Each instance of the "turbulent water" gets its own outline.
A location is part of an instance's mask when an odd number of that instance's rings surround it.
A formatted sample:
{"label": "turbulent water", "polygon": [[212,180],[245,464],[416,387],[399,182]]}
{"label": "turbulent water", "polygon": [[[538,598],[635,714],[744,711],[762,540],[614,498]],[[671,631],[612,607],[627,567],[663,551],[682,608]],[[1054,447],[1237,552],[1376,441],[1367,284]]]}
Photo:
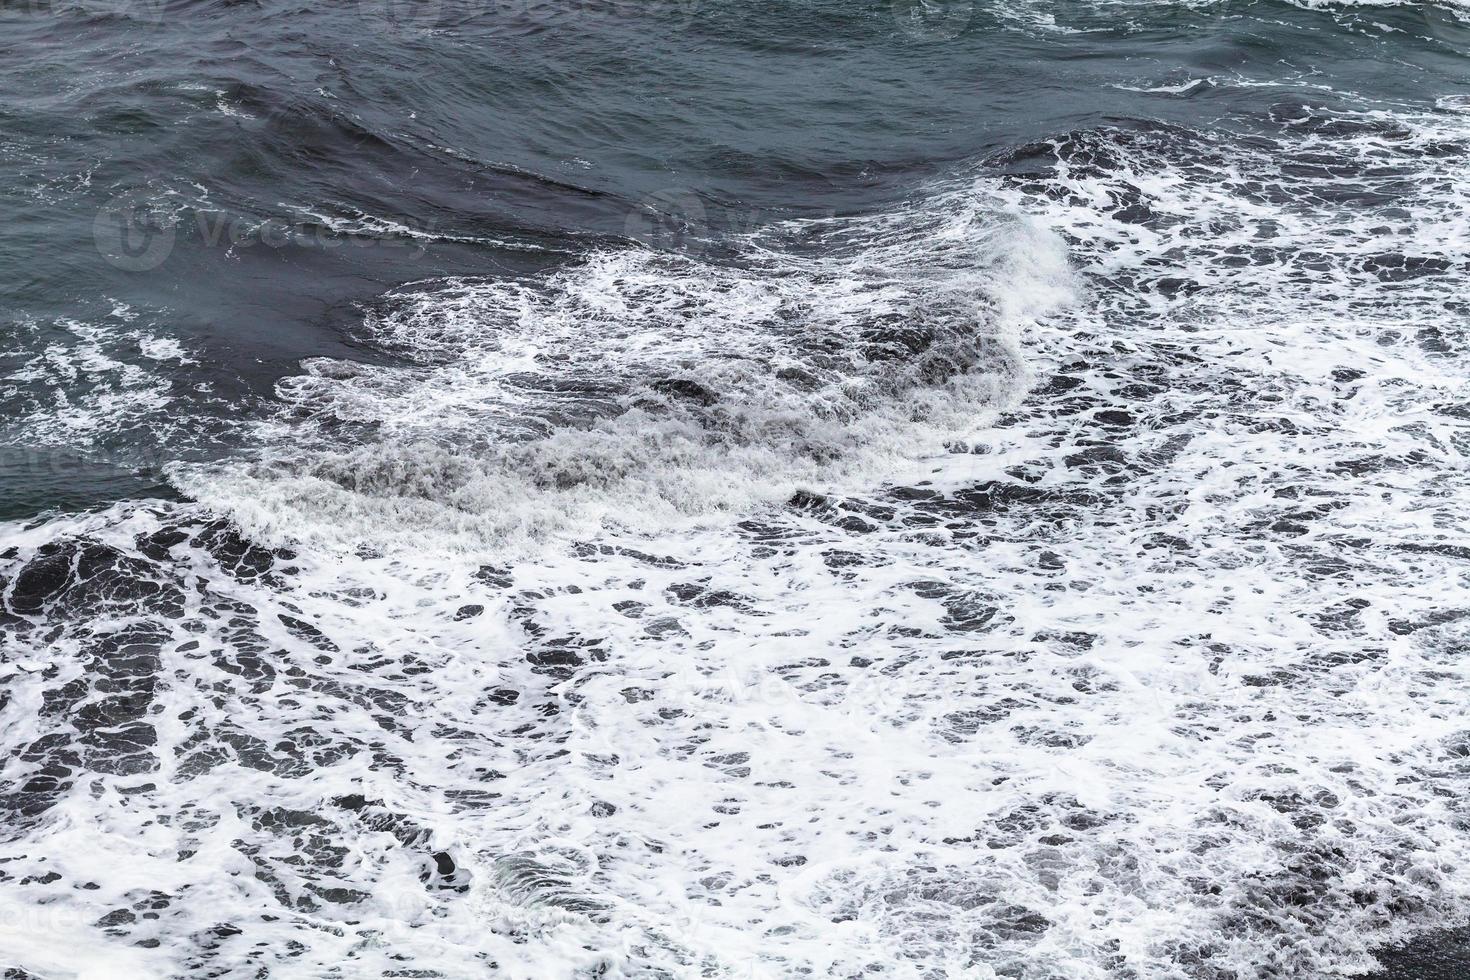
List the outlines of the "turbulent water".
{"label": "turbulent water", "polygon": [[1470,919],[1470,20],[1470,7],[1396,0],[568,0],[328,0],[6,0],[0,7],[0,479],[0,966],[16,977],[550,977],[1237,978],[1360,975]]}

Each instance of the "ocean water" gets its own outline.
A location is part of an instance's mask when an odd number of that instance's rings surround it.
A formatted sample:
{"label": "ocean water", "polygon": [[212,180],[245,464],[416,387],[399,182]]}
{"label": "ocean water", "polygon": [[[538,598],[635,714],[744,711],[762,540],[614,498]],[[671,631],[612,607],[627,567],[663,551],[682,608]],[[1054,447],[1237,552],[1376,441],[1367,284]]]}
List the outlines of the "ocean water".
{"label": "ocean water", "polygon": [[0,732],[0,968],[15,977],[1189,978],[1461,976],[1470,903],[1470,7],[1446,0],[476,0],[2,0],[0,11]]}

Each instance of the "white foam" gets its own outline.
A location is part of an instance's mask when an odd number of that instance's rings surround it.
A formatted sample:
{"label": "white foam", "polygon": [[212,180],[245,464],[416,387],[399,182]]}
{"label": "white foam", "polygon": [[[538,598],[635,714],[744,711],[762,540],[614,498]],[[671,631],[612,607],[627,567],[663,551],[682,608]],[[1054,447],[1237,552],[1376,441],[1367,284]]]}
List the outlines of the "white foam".
{"label": "white foam", "polygon": [[[1161,130],[1080,134],[1009,168],[1028,173],[866,225],[818,225],[811,250],[765,240],[730,266],[635,252],[601,255],[544,280],[420,284],[385,304],[371,336],[416,363],[394,368],[317,361],[281,392],[295,414],[262,435],[274,463],[181,473],[200,505],[131,507],[4,532],[19,564],[47,542],[82,535],[129,553],[163,524],[199,532],[221,510],[276,539],[313,542],[264,580],[227,574],[204,544],[176,543],[154,574],[179,591],[145,718],[157,730],[156,770],[80,780],[41,829],[0,844],[0,857],[46,858],[58,880],[6,888],[20,916],[70,914],[80,923],[161,900],[159,917],[116,929],[160,944],[133,954],[159,975],[197,958],[214,970],[377,975],[404,968],[542,976],[1316,976],[1365,967],[1373,944],[1464,917],[1470,882],[1464,815],[1464,527],[1467,378],[1462,314],[1467,236],[1462,118],[1365,112],[1299,123],[1273,144]],[[952,314],[964,299],[1004,356],[935,385],[837,346],[886,309],[912,316],[921,298]],[[39,710],[45,695],[97,668],[87,631],[63,630],[45,650],[52,675],[18,665],[0,721],[7,746],[27,744],[61,724]],[[625,401],[685,362],[732,418],[726,443],[674,401],[642,410]],[[813,375],[832,418],[782,394],[755,366],[782,355]],[[93,953],[79,945],[16,954],[27,969],[80,968]],[[1067,237],[1087,301],[1061,308],[1069,278],[1039,224]],[[1040,388],[1001,416],[987,406],[1018,378],[1019,346]],[[568,488],[542,476],[580,460],[597,467]],[[779,497],[802,482],[833,497],[786,508]],[[511,526],[540,528],[536,550],[505,547]],[[436,878],[434,853],[452,858],[462,893]],[[606,380],[602,398],[547,382]],[[996,224],[997,195],[1032,219]],[[800,445],[830,450],[821,465],[801,461]],[[925,453],[944,436],[965,452]],[[151,617],[126,605],[118,626]],[[244,934],[208,939],[219,922]]]}
{"label": "white foam", "polygon": [[0,377],[0,395],[15,406],[12,413],[18,420],[6,440],[19,445],[82,449],[101,447],[120,436],[149,429],[163,439],[183,421],[169,413],[181,394],[175,373],[164,365],[184,366],[195,363],[177,338],[132,325],[138,314],[123,304],[95,323],[62,318],[54,323],[21,322],[5,355],[6,370]]}
{"label": "white foam", "polygon": [[[1053,0],[1006,0],[993,9],[1003,23],[1027,32],[1044,36],[1109,32],[1129,32],[1145,29],[1158,17],[1176,17],[1182,10],[1203,15],[1234,16],[1229,0],[1088,0],[1082,3],[1058,3]],[[1364,11],[1398,9],[1442,11],[1453,18],[1464,19],[1470,15],[1470,2],[1464,0],[1302,0],[1284,0],[1287,4],[1302,9],[1334,15],[1343,27],[1352,28]],[[1372,21],[1371,25],[1384,33],[1401,29]],[[1270,9],[1266,7],[1254,15],[1272,24]]]}
{"label": "white foam", "polygon": [[[752,240],[748,254],[728,266],[636,249],[601,253],[545,279],[430,282],[402,290],[368,323],[374,340],[421,365],[404,369],[314,359],[279,392],[297,411],[288,424],[267,426],[261,465],[180,469],[175,480],[263,536],[317,534],[344,543],[403,539],[461,549],[522,538],[560,525],[590,529],[605,521],[646,528],[737,513],[785,498],[797,487],[890,468],[892,461],[935,449],[976,414],[1019,393],[1014,329],[1028,318],[1071,299],[1071,276],[1060,244],[1020,219],[990,215],[978,189],[936,197],[920,215],[787,226]],[[878,362],[864,357],[865,337],[877,329],[923,331],[924,353]],[[343,424],[372,433],[360,446],[342,448]],[[776,235],[800,236],[811,255],[797,254]]]}
{"label": "white foam", "polygon": [[1153,94],[1166,94],[1177,95],[1193,91],[1202,86],[1212,85],[1212,80],[1207,78],[1199,78],[1173,84],[1164,84],[1152,86],[1132,86],[1117,84],[1110,86],[1122,90]]}

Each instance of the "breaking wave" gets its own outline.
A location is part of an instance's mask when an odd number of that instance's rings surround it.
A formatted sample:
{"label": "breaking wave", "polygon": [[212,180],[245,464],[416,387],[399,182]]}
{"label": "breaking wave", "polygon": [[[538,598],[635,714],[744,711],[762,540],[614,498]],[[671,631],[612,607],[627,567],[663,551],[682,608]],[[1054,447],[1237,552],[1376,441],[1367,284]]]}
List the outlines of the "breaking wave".
{"label": "breaking wave", "polygon": [[0,834],[0,933],[7,958],[27,970],[461,976],[494,968],[509,976],[1237,977],[1330,975],[1370,969],[1372,948],[1465,917],[1470,877],[1466,837],[1466,533],[1466,135],[1461,107],[1331,109],[1282,95],[1266,134],[1120,121],[1009,149],[903,210],[773,226],[700,258],[634,247],[600,250],[541,274],[415,283],[386,295],[362,317],[361,359],[313,359],[279,386],[280,411],[257,429],[254,459],[173,469],[187,499],[5,525],[0,565],[6,830]]}

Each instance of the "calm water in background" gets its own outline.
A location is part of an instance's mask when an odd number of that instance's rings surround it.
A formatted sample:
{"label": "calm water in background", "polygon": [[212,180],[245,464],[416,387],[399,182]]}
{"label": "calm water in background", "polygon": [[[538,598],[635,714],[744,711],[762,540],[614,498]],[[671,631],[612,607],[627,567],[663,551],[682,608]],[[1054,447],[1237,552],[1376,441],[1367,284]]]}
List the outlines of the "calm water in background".
{"label": "calm water in background", "polygon": [[1368,950],[1463,919],[1468,900],[1466,671],[1466,308],[1470,28],[1455,5],[1384,2],[684,2],[85,3],[0,6],[0,278],[5,328],[0,353],[0,746],[4,752],[0,962],[41,975],[421,975],[1250,977],[1369,969]]}

